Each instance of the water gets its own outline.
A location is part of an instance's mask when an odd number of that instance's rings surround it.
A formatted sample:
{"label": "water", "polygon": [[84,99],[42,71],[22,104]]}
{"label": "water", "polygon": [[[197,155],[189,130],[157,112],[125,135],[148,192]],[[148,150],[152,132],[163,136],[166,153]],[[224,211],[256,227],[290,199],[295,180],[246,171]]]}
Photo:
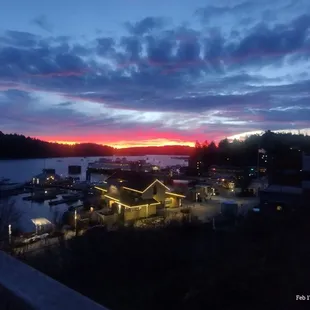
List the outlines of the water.
{"label": "water", "polygon": [[[68,210],[69,204],[61,204],[53,206],[49,206],[49,201],[47,200],[41,203],[23,200],[23,197],[29,196],[31,194],[27,193],[16,196],[10,198],[10,201],[14,201],[16,209],[20,212],[20,217],[17,225],[19,229],[25,232],[30,232],[34,230],[34,226],[31,221],[31,219],[40,218],[45,218],[54,223],[55,219],[59,220],[63,215],[64,212]],[[82,204],[80,200],[69,205],[71,206],[78,206]],[[61,195],[57,195],[57,199],[61,199]]]}
{"label": "water", "polygon": [[[76,157],[74,158],[55,158],[41,159],[19,160],[0,160],[0,178],[5,178],[9,179],[13,182],[26,182],[31,180],[36,175],[41,173],[44,168],[51,168],[56,170],[56,173],[62,176],[68,176],[68,165],[80,165],[82,170],[81,175],[75,175],[76,177],[80,177],[81,180],[85,180],[88,163],[96,161],[101,157]],[[169,155],[148,155],[146,156],[124,156],[128,160],[145,160],[150,163],[159,166],[163,168],[169,166],[177,165],[186,166],[187,162],[181,159],[177,159],[173,158]],[[104,158],[115,159],[116,155],[112,157],[106,157]]]}
{"label": "water", "polygon": [[[42,172],[42,169],[47,168],[55,169],[57,174],[64,176],[68,176],[68,165],[80,165],[82,170],[80,175],[75,175],[75,177],[80,177],[80,180],[85,180],[88,163],[96,161],[101,157],[89,157],[87,158],[77,157],[75,158],[54,158],[42,159],[20,160],[0,160],[0,179],[3,178],[10,179],[11,182],[26,182],[31,180],[36,175]],[[14,200],[16,208],[21,212],[21,216],[17,226],[23,231],[34,231],[34,226],[30,219],[43,217],[53,222],[56,216],[61,217],[64,212],[68,210],[68,204],[62,204],[54,206],[49,206],[48,201],[41,203],[22,200],[24,196],[29,196],[29,194],[24,194],[13,197],[9,199]],[[145,156],[126,156],[126,160],[137,160],[142,159],[152,164],[157,165],[163,168],[169,166],[178,165],[187,166],[187,162],[180,159],[171,158],[171,156],[165,155],[149,155]],[[92,181],[100,180],[100,175],[92,175]],[[69,205],[75,206],[80,205],[81,201]],[[114,157],[105,157],[111,159],[116,159],[115,155]]]}

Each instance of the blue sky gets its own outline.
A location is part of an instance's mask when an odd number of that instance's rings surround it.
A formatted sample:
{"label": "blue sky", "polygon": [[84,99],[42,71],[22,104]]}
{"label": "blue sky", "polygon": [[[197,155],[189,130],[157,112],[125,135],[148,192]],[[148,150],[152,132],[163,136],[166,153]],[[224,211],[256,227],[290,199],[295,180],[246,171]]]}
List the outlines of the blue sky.
{"label": "blue sky", "polygon": [[15,132],[52,141],[96,142],[119,146],[136,145],[191,144],[198,140],[215,140],[261,130],[294,130],[310,128],[310,104],[309,100],[310,84],[310,1],[267,1],[263,0],[239,1],[159,0],[155,1],[141,0],[38,1],[0,0],[1,7],[0,30],[0,130],[4,132]]}

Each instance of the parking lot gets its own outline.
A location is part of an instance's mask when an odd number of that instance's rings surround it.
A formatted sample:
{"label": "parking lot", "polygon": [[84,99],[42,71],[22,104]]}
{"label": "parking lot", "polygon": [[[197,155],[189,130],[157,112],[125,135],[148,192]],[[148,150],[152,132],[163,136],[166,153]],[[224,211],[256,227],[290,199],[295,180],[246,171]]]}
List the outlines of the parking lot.
{"label": "parking lot", "polygon": [[[221,204],[226,201],[234,201],[239,207],[239,215],[247,212],[257,205],[258,205],[259,201],[258,197],[237,197],[233,191],[224,188],[220,186],[213,186],[218,190],[219,194],[218,196],[211,196],[211,199],[204,200],[203,202],[194,202],[187,200],[183,200],[183,207],[189,207],[191,210],[191,214],[196,217],[200,220],[206,222],[210,221],[214,217],[221,213]],[[181,208],[176,208],[172,209],[166,209],[167,215],[172,212],[180,212]]]}

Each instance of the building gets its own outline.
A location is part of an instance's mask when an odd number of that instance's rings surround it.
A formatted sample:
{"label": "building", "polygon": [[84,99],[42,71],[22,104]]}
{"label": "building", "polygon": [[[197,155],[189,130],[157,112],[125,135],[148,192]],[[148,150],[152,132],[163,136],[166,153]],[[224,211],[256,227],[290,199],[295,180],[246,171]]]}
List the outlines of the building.
{"label": "building", "polygon": [[209,175],[214,177],[218,177],[222,178],[223,177],[227,178],[232,177],[236,174],[239,174],[244,172],[244,168],[237,167],[233,166],[221,166],[213,165],[209,167],[208,172]]}
{"label": "building", "polygon": [[302,167],[302,179],[303,197],[304,201],[309,201],[310,199],[310,155],[306,154],[303,154]]}
{"label": "building", "polygon": [[301,187],[302,183],[302,175],[303,155],[300,149],[296,148],[292,148],[284,154],[273,155],[271,159],[269,157],[269,162],[270,166],[268,170],[268,174],[269,184],[272,185],[290,186],[297,187]]}
{"label": "building", "polygon": [[268,186],[268,179],[265,177],[261,177],[263,178],[255,179],[251,180],[251,181],[247,189],[252,192],[253,192],[254,195],[258,195],[258,193],[262,190],[266,189]]}
{"label": "building", "polygon": [[290,151],[283,155],[273,156],[270,161],[270,167],[268,170],[268,180],[269,186],[260,192],[260,200],[262,205],[275,206],[281,210],[285,208],[293,209],[297,207],[304,206],[306,201],[305,196],[307,193],[307,185],[309,184],[307,181],[307,170],[310,171],[309,162],[309,157],[303,154],[299,148],[291,148]]}
{"label": "building", "polygon": [[125,158],[119,159],[121,158],[118,158],[114,160],[106,159],[107,158],[102,158],[98,161],[93,163],[91,163],[87,166],[90,168],[104,170],[120,170],[127,171],[146,172],[150,172],[157,169],[158,171],[158,167],[146,162],[146,160],[129,161]]}
{"label": "building", "polygon": [[37,185],[46,185],[54,183],[62,180],[61,176],[60,176],[56,174],[54,169],[43,169],[42,173],[41,173],[37,175],[32,178],[32,184]]}
{"label": "building", "polygon": [[186,196],[171,192],[167,186],[150,174],[124,171],[117,171],[107,179],[105,184],[101,186],[96,186],[95,188],[101,191],[106,202],[109,208],[114,209],[114,211],[124,216],[125,221],[149,217],[155,215],[158,207],[164,207],[168,208],[179,207],[182,205],[182,200]]}
{"label": "building", "polygon": [[202,175],[202,171],[203,165],[202,161],[197,161],[196,164],[197,175],[200,176]]}
{"label": "building", "polygon": [[145,172],[158,171],[159,169],[159,167],[158,166],[154,166],[151,164],[146,162],[146,160],[137,160],[139,161],[134,161],[130,162],[130,170],[132,171],[141,172]]}
{"label": "building", "polygon": [[104,159],[100,159],[98,162],[90,163],[89,163],[88,167],[93,169],[108,170],[115,170],[119,169],[125,171],[130,171],[131,169],[131,163],[126,160],[127,159],[117,159],[114,161],[108,159],[102,158]]}
{"label": "building", "polygon": [[302,206],[303,202],[302,193],[302,188],[300,187],[288,186],[274,185],[270,185],[270,186],[260,192],[260,198],[261,204],[265,204],[274,205],[280,206],[282,208],[284,207],[293,208]]}

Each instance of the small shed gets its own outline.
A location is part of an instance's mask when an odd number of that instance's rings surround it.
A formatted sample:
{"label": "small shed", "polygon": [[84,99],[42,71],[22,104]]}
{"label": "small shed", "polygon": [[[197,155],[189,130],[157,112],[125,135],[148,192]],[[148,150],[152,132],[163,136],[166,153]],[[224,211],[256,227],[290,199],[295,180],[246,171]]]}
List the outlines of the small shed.
{"label": "small shed", "polygon": [[35,227],[36,234],[39,234],[48,232],[52,231],[54,226],[50,221],[45,218],[33,218],[31,220]]}
{"label": "small shed", "polygon": [[37,234],[41,234],[50,232],[53,230],[54,226],[48,219],[44,218],[28,218],[18,223],[18,228],[23,232],[21,233],[29,234],[33,234],[33,233]]}

